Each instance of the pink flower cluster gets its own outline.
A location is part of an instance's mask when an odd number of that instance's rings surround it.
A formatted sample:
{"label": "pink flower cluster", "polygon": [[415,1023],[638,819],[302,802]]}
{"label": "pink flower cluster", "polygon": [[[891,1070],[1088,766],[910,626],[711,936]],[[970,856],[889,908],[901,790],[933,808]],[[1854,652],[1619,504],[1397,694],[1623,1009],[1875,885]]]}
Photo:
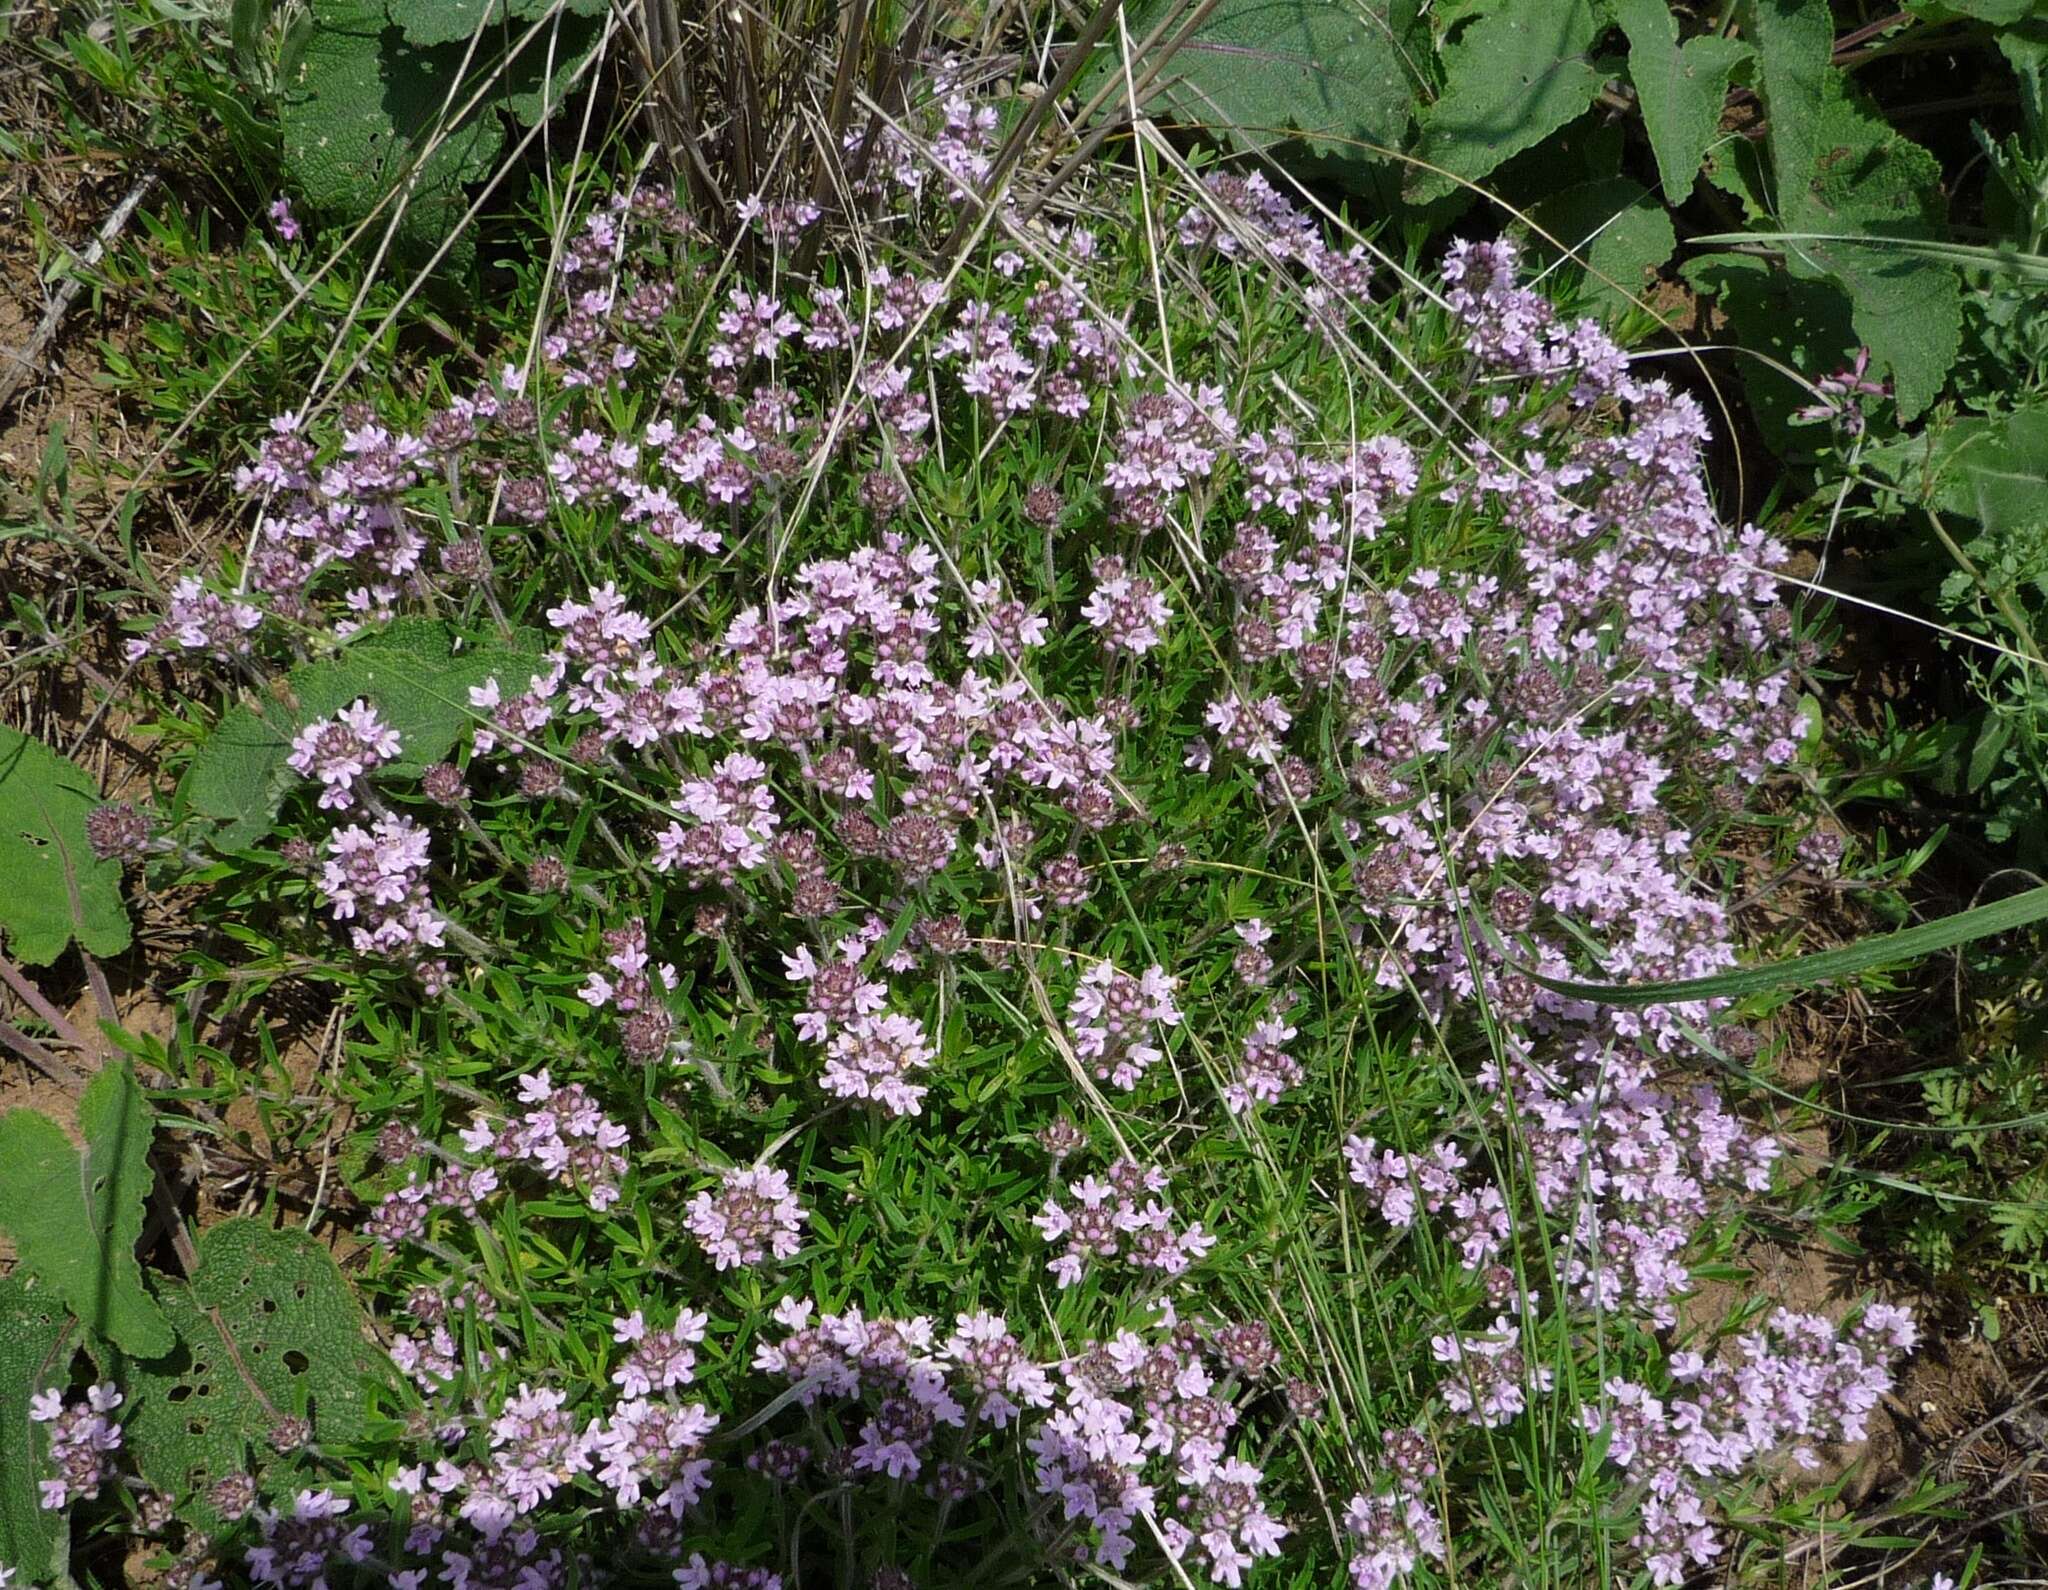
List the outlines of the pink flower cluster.
{"label": "pink flower cluster", "polygon": [[789,1380],[799,1403],[808,1409],[826,1401],[863,1404],[865,1415],[841,1416],[844,1424],[859,1419],[857,1440],[844,1451],[845,1472],[911,1480],[946,1466],[936,1460],[936,1443],[943,1428],[962,1432],[952,1440],[956,1448],[978,1423],[1004,1429],[1025,1410],[1048,1407],[1054,1394],[1048,1376],[1026,1356],[1000,1316],[960,1313],[953,1334],[941,1340],[934,1322],[922,1315],[908,1320],[869,1319],[858,1309],[818,1316],[807,1299],[791,1299],[777,1306],[775,1317],[788,1333],[781,1339],[756,1344],[754,1367]]}
{"label": "pink flower cluster", "polygon": [[1062,1289],[1076,1285],[1094,1261],[1119,1261],[1169,1277],[1182,1275],[1214,1246],[1215,1239],[1198,1221],[1178,1226],[1173,1208],[1159,1200],[1170,1184],[1164,1171],[1122,1159],[1110,1167],[1104,1179],[1089,1175],[1066,1187],[1067,1204],[1049,1196],[1032,1222],[1047,1242],[1065,1245],[1047,1264]]}
{"label": "pink flower cluster", "polygon": [[577,994],[592,1009],[611,1008],[621,1016],[621,1047],[630,1059],[647,1062],[666,1057],[672,1051],[674,1022],[663,996],[677,988],[678,975],[673,963],[654,964],[648,949],[646,923],[637,918],[604,934],[605,962],[611,973],[591,972]]}
{"label": "pink flower cluster", "polygon": [[1439,1467],[1429,1435],[1417,1426],[1387,1432],[1382,1439],[1382,1467],[1373,1490],[1351,1497],[1342,1519],[1353,1553],[1347,1566],[1352,1590],[1387,1590],[1426,1559],[1441,1562],[1446,1556],[1446,1540],[1441,1520],[1428,1492],[1437,1478]]}
{"label": "pink flower cluster", "polygon": [[78,1401],[68,1403],[62,1390],[52,1387],[34,1395],[29,1401],[30,1420],[48,1426],[49,1461],[57,1476],[39,1482],[40,1506],[50,1510],[66,1508],[74,1500],[92,1500],[98,1496],[101,1486],[115,1476],[116,1456],[123,1444],[122,1428],[113,1416],[125,1400],[121,1391],[113,1382],[98,1382]]}
{"label": "pink flower cluster", "polygon": [[352,940],[358,953],[408,961],[444,943],[447,923],[432,903],[427,884],[431,835],[411,818],[387,813],[367,829],[356,823],[330,834],[320,884],[336,920],[352,923]]}
{"label": "pink flower cluster", "polygon": [[718,1192],[699,1192],[691,1201],[685,1217],[685,1225],[719,1270],[761,1264],[770,1257],[787,1260],[801,1248],[800,1230],[808,1215],[793,1192],[786,1171],[756,1167],[725,1170]]}
{"label": "pink flower cluster", "polygon": [[1067,1010],[1068,1035],[1077,1056],[1089,1063],[1094,1076],[1127,1090],[1134,1088],[1150,1067],[1164,1057],[1157,1029],[1178,1026],[1183,1016],[1173,1000],[1177,982],[1156,964],[1135,978],[1106,961],[1096,961],[1081,975]]}
{"label": "pink flower cluster", "polygon": [[1696,1353],[1678,1352],[1668,1362],[1674,1390],[1663,1398],[1639,1383],[1617,1378],[1603,1386],[1603,1405],[1582,1408],[1584,1428],[1608,1435],[1607,1459],[1647,1490],[1635,1539],[1657,1585],[1676,1585],[1711,1567],[1724,1548],[1709,1516],[1705,1487],[1715,1479],[1734,1477],[1789,1444],[1795,1461],[1809,1469],[1819,1466],[1813,1446],[1863,1440],[1868,1416],[1891,1386],[1890,1363],[1913,1347],[1918,1332],[1908,1310],[1873,1302],[1846,1333],[1819,1317],[1775,1309],[1763,1328],[1736,1338],[1736,1362],[1709,1362]]}
{"label": "pink flower cluster", "polygon": [[372,1533],[368,1525],[341,1522],[352,1506],[349,1500],[324,1489],[298,1491],[288,1512],[264,1508],[257,1513],[263,1541],[247,1550],[245,1564],[253,1581],[287,1590],[324,1590],[327,1572],[339,1562],[362,1563],[373,1551]]}
{"label": "pink flower cluster", "polygon": [[229,661],[251,653],[251,635],[263,622],[261,609],[243,600],[222,598],[207,591],[197,576],[185,576],[175,584],[165,615],[146,635],[129,638],[124,648],[130,663],[173,650],[204,654],[218,661]]}
{"label": "pink flower cluster", "polygon": [[330,718],[310,722],[295,736],[286,762],[296,772],[321,784],[320,809],[346,809],[355,804],[355,783],[374,769],[399,757],[401,746],[399,733],[384,722],[367,701],[360,698]]}

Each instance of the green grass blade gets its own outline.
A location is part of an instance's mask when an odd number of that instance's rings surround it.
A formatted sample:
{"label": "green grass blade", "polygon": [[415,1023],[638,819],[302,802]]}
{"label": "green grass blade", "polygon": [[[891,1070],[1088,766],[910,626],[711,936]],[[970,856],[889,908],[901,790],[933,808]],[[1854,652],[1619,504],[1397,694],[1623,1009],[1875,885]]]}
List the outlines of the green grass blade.
{"label": "green grass blade", "polygon": [[1852,944],[1767,965],[1740,969],[1699,979],[1631,984],[1588,983],[1552,978],[1524,968],[1525,975],[1552,992],[1614,1006],[1631,1007],[1733,998],[1842,979],[1876,967],[1909,961],[2048,918],[2048,885],[1994,903],[1966,910],[1919,926],[1867,938]]}

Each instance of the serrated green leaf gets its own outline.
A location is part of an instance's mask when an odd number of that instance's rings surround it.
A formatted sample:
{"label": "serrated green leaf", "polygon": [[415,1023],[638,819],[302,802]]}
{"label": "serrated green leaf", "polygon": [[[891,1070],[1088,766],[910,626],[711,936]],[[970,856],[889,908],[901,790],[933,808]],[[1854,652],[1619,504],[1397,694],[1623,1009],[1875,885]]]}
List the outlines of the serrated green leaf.
{"label": "serrated green leaf", "polygon": [[328,1251],[300,1232],[274,1230],[253,1219],[235,1219],[209,1229],[198,1241],[199,1265],[190,1282],[170,1282],[159,1288],[163,1308],[178,1333],[175,1350],[154,1360],[123,1365],[123,1382],[129,1398],[126,1441],[143,1476],[175,1499],[180,1515],[202,1526],[218,1522],[205,1493],[229,1474],[249,1472],[251,1449],[263,1450],[281,1417],[307,1417],[317,1442],[329,1448],[355,1440],[362,1430],[368,1385],[379,1362],[366,1341],[359,1306]]}
{"label": "serrated green leaf", "polygon": [[1833,26],[1828,8],[1794,0],[1753,0],[1760,86],[1769,116],[1769,143],[1781,232],[1825,234],[1825,238],[1788,246],[1787,261],[1794,274],[1834,277],[1850,294],[1857,337],[1892,375],[1900,418],[1913,419],[1938,396],[1961,344],[1961,284],[1948,266],[1893,249],[1840,240],[1866,234],[1897,238],[1937,238],[1943,229],[1940,167],[1934,156],[1887,123],[1832,64]]}
{"label": "serrated green leaf", "polygon": [[[1265,150],[1288,138],[1312,154],[1363,159],[1360,143],[1398,149],[1409,127],[1414,85],[1402,47],[1411,27],[1399,8],[1382,0],[1220,0],[1205,22],[1172,56],[1146,106],[1149,111],[1209,128],[1242,149]],[[1154,0],[1134,10],[1127,27],[1135,45],[1172,9],[1170,0]],[[1136,57],[1130,64],[1135,79],[1153,57]],[[1099,69],[1122,77],[1120,59]]]}
{"label": "serrated green leaf", "polygon": [[403,0],[392,7],[392,20],[399,25],[408,43],[424,47],[470,40],[482,28],[501,27],[509,22],[526,26],[552,12],[583,18],[602,16],[608,0]]}
{"label": "serrated green leaf", "polygon": [[2013,537],[2048,528],[2048,408],[2034,407],[1995,416],[1966,418],[1868,451],[1864,463],[1872,472],[1892,481],[1919,503],[1974,520],[1995,537]]}
{"label": "serrated green leaf", "polygon": [[8,1455],[0,1464],[0,1562],[21,1573],[31,1586],[51,1577],[65,1526],[62,1513],[41,1508],[37,1482],[48,1447],[43,1427],[30,1418],[29,1400],[47,1385],[63,1384],[68,1353],[61,1350],[70,1326],[66,1311],[47,1289],[33,1285],[23,1273],[0,1276],[0,1451]]}
{"label": "serrated green leaf", "polygon": [[[1576,253],[1585,270],[1585,294],[1591,308],[1601,313],[1619,313],[1630,307],[1629,292],[1641,296],[1648,276],[1669,259],[1677,243],[1669,213],[1642,184],[1624,176],[1572,186],[1539,202],[1529,211],[1532,221]],[[1531,242],[1539,257],[1557,258],[1558,249],[1537,235]]]}
{"label": "serrated green leaf", "polygon": [[68,759],[9,727],[0,724],[0,924],[13,957],[30,965],[48,965],[75,939],[94,955],[111,956],[126,950],[131,937],[118,862],[96,860],[86,840],[85,818],[102,800],[91,778]]}
{"label": "serrated green leaf", "polygon": [[347,647],[332,658],[295,668],[289,677],[292,702],[237,707],[226,714],[195,756],[179,787],[179,801],[189,810],[225,824],[214,837],[223,848],[238,849],[255,842],[267,828],[298,776],[285,764],[293,736],[306,725],[365,697],[401,736],[401,755],[379,775],[415,779],[429,765],[446,757],[475,716],[467,692],[495,674],[510,692],[521,689],[540,665],[536,654],[493,645],[458,653],[452,650],[454,635],[444,624],[407,617]]}
{"label": "serrated green leaf", "polygon": [[1407,195],[1413,202],[1426,202],[1457,190],[1456,176],[1475,181],[1518,152],[1530,148],[1578,117],[1592,104],[1604,83],[1604,72],[1589,58],[1598,27],[1590,0],[1517,0],[1474,22],[1444,51],[1445,91],[1422,117],[1422,133],[1412,153],[1447,174],[1417,169],[1408,180]]}
{"label": "serrated green leaf", "polygon": [[1781,457],[1800,457],[1828,435],[1825,427],[1803,429],[1792,422],[1794,414],[1813,400],[1792,374],[1828,373],[1847,362],[1859,344],[1847,291],[1832,281],[1795,276],[1752,255],[1717,254],[1686,262],[1680,272],[1697,290],[1714,295],[1717,308],[1729,319],[1744,355],[1736,359],[1762,437]]}
{"label": "serrated green leaf", "polygon": [[153,1116],[126,1060],[103,1066],[78,1099],[77,1121],[87,1149],[81,1154],[57,1123],[33,1109],[19,1108],[0,1118],[0,1223],[14,1240],[22,1263],[61,1298],[86,1327],[132,1355],[151,1356],[171,1350],[171,1330],[145,1289],[135,1251],[153,1175],[148,1159]]}
{"label": "serrated green leaf", "polygon": [[1674,206],[1689,198],[1707,150],[1716,135],[1732,72],[1752,53],[1747,42],[1710,33],[1679,43],[1676,17],[1663,0],[1616,0],[1616,18],[1629,39],[1629,72],[1656,160],[1665,197]]}

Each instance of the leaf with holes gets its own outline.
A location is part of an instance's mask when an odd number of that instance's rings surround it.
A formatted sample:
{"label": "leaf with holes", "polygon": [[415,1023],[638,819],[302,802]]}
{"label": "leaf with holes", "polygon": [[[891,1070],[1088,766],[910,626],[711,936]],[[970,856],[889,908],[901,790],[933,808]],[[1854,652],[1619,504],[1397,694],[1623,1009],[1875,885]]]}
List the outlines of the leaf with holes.
{"label": "leaf with holes", "polygon": [[278,1423],[293,1416],[309,1420],[315,1441],[328,1450],[356,1439],[363,1425],[367,1386],[379,1372],[353,1295],[327,1250],[301,1232],[275,1230],[254,1219],[235,1219],[209,1229],[198,1241],[199,1263],[190,1283],[166,1282],[159,1296],[179,1338],[175,1350],[150,1362],[128,1362],[123,1372],[131,1406],[125,1432],[142,1475],[175,1499],[180,1515],[205,1527],[218,1521],[206,1493],[223,1477],[252,1471],[251,1451],[266,1452]]}
{"label": "leaf with holes", "polygon": [[64,1514],[41,1508],[36,1479],[48,1450],[44,1427],[30,1418],[29,1399],[46,1386],[65,1384],[71,1353],[63,1347],[71,1327],[67,1311],[48,1288],[36,1286],[20,1271],[0,1277],[0,1451],[10,1455],[0,1466],[0,1562],[23,1574],[30,1584],[41,1583],[61,1567]]}
{"label": "leaf with holes", "polygon": [[131,1354],[150,1356],[171,1350],[171,1329],[145,1289],[135,1251],[142,1227],[143,1206],[153,1175],[148,1160],[153,1115],[126,1061],[103,1067],[80,1095],[76,1121],[87,1146],[81,1154],[58,1124],[35,1110],[17,1109],[0,1118],[0,1224],[14,1240],[21,1262],[60,1297],[87,1328]]}
{"label": "leaf with holes", "polygon": [[509,694],[521,689],[539,667],[538,652],[492,645],[454,652],[454,635],[444,624],[422,619],[403,619],[322,661],[301,666],[290,674],[291,701],[239,707],[227,713],[193,759],[178,789],[181,806],[224,825],[214,838],[223,849],[243,849],[262,836],[297,778],[286,763],[292,737],[306,724],[333,714],[359,697],[368,699],[401,737],[401,754],[379,776],[417,779],[427,765],[447,757],[464,728],[476,719],[467,691],[495,675]]}
{"label": "leaf with holes", "polygon": [[102,957],[121,953],[130,944],[130,924],[122,896],[120,864],[95,859],[86,838],[85,818],[102,800],[92,779],[71,761],[13,729],[0,724],[0,924],[13,957],[30,965],[50,965],[75,938],[86,949]]}

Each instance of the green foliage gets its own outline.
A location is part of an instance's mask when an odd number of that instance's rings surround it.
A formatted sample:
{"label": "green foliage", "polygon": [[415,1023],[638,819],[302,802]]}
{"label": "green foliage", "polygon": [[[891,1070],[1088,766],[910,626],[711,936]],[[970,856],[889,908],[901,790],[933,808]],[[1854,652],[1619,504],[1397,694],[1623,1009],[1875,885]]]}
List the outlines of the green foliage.
{"label": "green foliage", "polygon": [[[1474,0],[1430,12],[1436,33],[1390,9],[1222,7],[1180,49],[1152,103],[1207,126],[1224,142],[1337,176],[1379,210],[1391,199],[1380,153],[1345,148],[1329,135],[1347,121],[1384,146],[1408,129],[1403,217],[1421,232],[1468,225],[1474,183],[1520,209],[1563,215],[1564,230],[1585,237],[1612,220],[1585,275],[1587,308],[1612,314],[1628,302],[1601,275],[1639,292],[1644,271],[1671,258],[1663,238],[1727,233],[1730,203],[1757,241],[1752,252],[1802,285],[1766,289],[1745,275],[1742,255],[1700,253],[1687,262],[1687,280],[1698,290],[1728,290],[1719,306],[1748,347],[1787,364],[1743,366],[1773,447],[1803,460],[1814,445],[1785,424],[1803,388],[1868,349],[1905,422],[1923,416],[1961,376],[1970,344],[2005,344],[2012,369],[2042,333],[2019,294],[1984,303],[1969,261],[1897,244],[1946,240],[1970,151],[1918,141],[1927,121],[1898,116],[1913,100],[1882,67],[1859,70],[1837,38],[1871,39],[1862,13],[1812,0],[1746,0],[1706,22],[1656,0]],[[1921,6],[1892,20],[1868,48],[1917,43],[1916,30],[1944,28],[1977,68],[2015,78],[2030,139],[1981,137],[1991,177],[1981,204],[1993,234],[2032,248],[2046,219],[2039,117],[2048,28],[2030,8],[1993,2],[1978,7]],[[1788,338],[1778,321],[1789,310],[1803,331]],[[1281,102],[1318,107],[1290,115]]]}
{"label": "green foliage", "polygon": [[128,1352],[151,1357],[172,1346],[170,1328],[144,1288],[135,1252],[153,1172],[148,1160],[153,1114],[126,1062],[105,1065],[81,1094],[76,1115],[85,1150],[75,1149],[60,1125],[34,1110],[19,1107],[0,1119],[0,1224],[14,1240],[22,1263],[57,1294],[90,1330]]}
{"label": "green foliage", "polygon": [[1600,93],[1606,73],[1590,56],[1599,28],[1591,0],[1528,0],[1491,11],[1466,27],[1443,51],[1445,85],[1442,95],[1423,113],[1414,158],[1436,169],[1417,168],[1408,179],[1407,197],[1424,203],[1457,191],[1457,178],[1481,179],[1514,154],[1534,146],[1581,115]]}
{"label": "green foliage", "polygon": [[1654,194],[1632,178],[1619,176],[1573,185],[1534,205],[1528,212],[1534,227],[1542,229],[1531,238],[1539,255],[1553,255],[1555,249],[1542,234],[1547,233],[1584,263],[1587,306],[1621,316],[1630,309],[1629,294],[1640,295],[1676,248],[1676,235],[1668,212],[1656,202]]}
{"label": "green foliage", "polygon": [[389,234],[401,257],[418,264],[447,244],[447,268],[465,275],[475,259],[474,229],[461,225],[472,185],[488,177],[505,149],[507,118],[528,128],[550,113],[599,42],[603,7],[588,0],[392,0],[312,0],[310,25],[290,74],[281,110],[287,178],[314,210],[348,224],[377,212],[371,238]]}
{"label": "green foliage", "polygon": [[41,1426],[30,1418],[29,1401],[44,1386],[63,1379],[70,1354],[63,1350],[71,1323],[47,1289],[33,1284],[23,1269],[0,1277],[0,1450],[9,1455],[0,1465],[0,1561],[23,1575],[31,1585],[45,1580],[59,1559],[65,1531],[64,1515],[41,1507],[37,1488],[38,1462],[47,1448]]}
{"label": "green foliage", "polygon": [[403,618],[324,661],[303,665],[289,674],[288,699],[235,707],[225,714],[189,766],[179,789],[179,800],[193,812],[223,824],[215,839],[226,849],[242,848],[260,837],[298,776],[285,764],[292,738],[306,723],[331,715],[360,697],[370,700],[402,737],[403,755],[385,770],[389,776],[416,778],[425,766],[444,757],[473,716],[466,692],[496,674],[509,689],[521,688],[538,664],[537,652],[490,644],[456,652],[453,633],[443,624]]}
{"label": "green foliage", "polygon": [[10,954],[29,965],[48,965],[74,940],[96,955],[115,955],[130,943],[130,925],[120,890],[121,868],[117,862],[96,860],[87,842],[84,819],[102,800],[91,778],[71,761],[11,728],[0,724],[0,928],[4,928]]}
{"label": "green foliage", "polygon": [[217,1480],[252,1468],[252,1454],[266,1452],[282,1419],[307,1418],[315,1439],[326,1450],[353,1441],[361,1434],[369,1389],[378,1373],[356,1299],[327,1250],[302,1232],[274,1229],[254,1219],[234,1219],[208,1229],[198,1241],[199,1266],[188,1282],[162,1280],[158,1298],[178,1337],[174,1349],[150,1360],[124,1363],[121,1378],[132,1408],[126,1420],[127,1437],[143,1475],[176,1500],[180,1515],[199,1523],[216,1521],[205,1493]]}
{"label": "green foliage", "polygon": [[1745,41],[1709,33],[1679,43],[1677,19],[1663,0],[1616,0],[1616,17],[1629,41],[1629,77],[1639,100],[1646,133],[1653,149],[1666,201],[1675,206],[1688,200],[1708,149],[1717,134],[1731,75],[1753,53]]}

